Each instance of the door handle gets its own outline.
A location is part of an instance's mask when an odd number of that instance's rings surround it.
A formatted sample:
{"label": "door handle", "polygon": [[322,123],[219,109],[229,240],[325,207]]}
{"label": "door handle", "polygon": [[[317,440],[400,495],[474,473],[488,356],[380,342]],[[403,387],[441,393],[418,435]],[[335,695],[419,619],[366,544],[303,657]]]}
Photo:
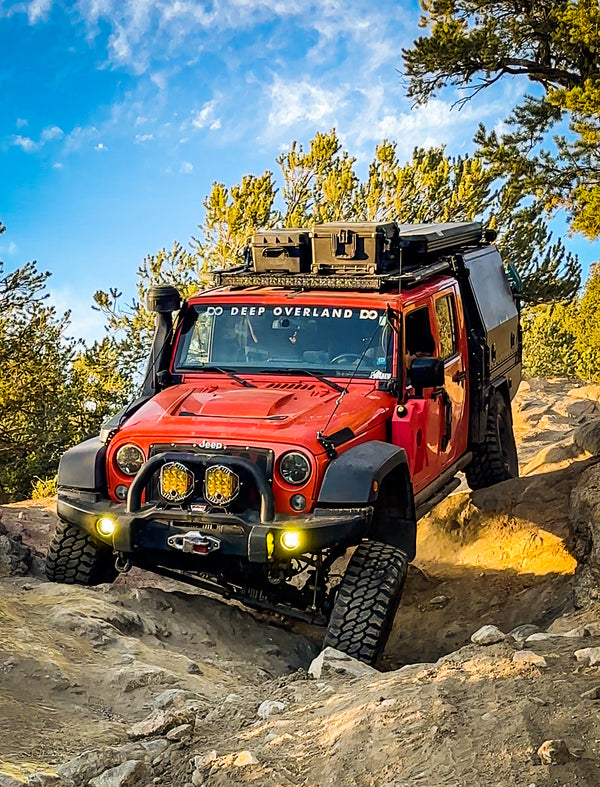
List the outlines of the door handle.
{"label": "door handle", "polygon": [[455,373],[452,377],[452,382],[457,383],[465,381],[467,379],[467,375],[466,371],[462,370]]}

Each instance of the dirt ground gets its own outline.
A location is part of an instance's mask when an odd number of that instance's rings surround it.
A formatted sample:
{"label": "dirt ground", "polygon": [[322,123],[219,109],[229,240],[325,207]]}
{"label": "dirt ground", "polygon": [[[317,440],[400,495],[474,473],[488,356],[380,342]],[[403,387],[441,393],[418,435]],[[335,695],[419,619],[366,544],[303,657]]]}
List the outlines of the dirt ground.
{"label": "dirt ground", "polygon": [[[574,441],[575,428],[600,417],[600,386],[576,386],[560,381],[531,381],[520,388],[514,414],[522,477],[474,494],[463,490],[447,499],[420,523],[418,555],[410,572],[379,674],[353,679],[333,672],[319,680],[307,679],[306,669],[320,648],[322,630],[264,615],[136,570],[111,585],[92,589],[53,585],[42,578],[43,554],[55,524],[54,500],[0,506],[1,524],[35,550],[33,569],[27,576],[0,578],[0,783],[87,784],[107,767],[126,761],[144,761],[138,775],[99,784],[228,785],[456,785],[600,785],[600,702],[580,695],[600,686],[599,667],[575,658],[575,651],[597,646],[600,665],[600,620],[596,606],[575,609],[573,590],[579,571],[570,519],[570,498],[584,471],[598,461]],[[129,727],[158,709],[173,713],[193,708],[194,733],[175,742],[160,734],[148,737],[147,751],[127,742]],[[471,644],[470,636],[484,624],[495,624],[505,633],[526,623],[556,635],[523,643],[511,638],[486,646]],[[564,739],[571,755],[565,764],[543,765],[536,751],[546,739]],[[86,749],[102,753],[85,757],[96,766],[71,779],[59,767]],[[264,719],[257,711],[265,699],[282,704]]]}

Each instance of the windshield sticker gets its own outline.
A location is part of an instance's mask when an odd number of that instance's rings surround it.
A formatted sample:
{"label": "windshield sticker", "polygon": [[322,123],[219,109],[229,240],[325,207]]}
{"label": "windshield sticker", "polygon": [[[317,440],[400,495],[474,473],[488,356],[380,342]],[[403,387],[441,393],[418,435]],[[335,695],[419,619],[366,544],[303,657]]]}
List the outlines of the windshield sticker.
{"label": "windshield sticker", "polygon": [[369,374],[370,379],[387,380],[391,378],[392,376],[390,372],[385,372],[381,370],[374,370]]}
{"label": "windshield sticker", "polygon": [[[304,307],[296,306],[276,306],[268,310],[277,318],[282,316],[291,317],[329,318],[340,319],[350,319],[358,313],[358,320],[377,320],[381,314],[375,309],[364,309],[356,310],[349,308],[342,308],[315,306]],[[264,306],[254,306],[230,306],[230,316],[259,316],[264,314],[268,309]],[[207,310],[209,314],[218,315],[223,314],[223,306],[209,306]]]}
{"label": "windshield sticker", "polygon": [[387,362],[387,361],[386,357],[382,356],[376,359],[376,365],[379,366],[386,366]]}

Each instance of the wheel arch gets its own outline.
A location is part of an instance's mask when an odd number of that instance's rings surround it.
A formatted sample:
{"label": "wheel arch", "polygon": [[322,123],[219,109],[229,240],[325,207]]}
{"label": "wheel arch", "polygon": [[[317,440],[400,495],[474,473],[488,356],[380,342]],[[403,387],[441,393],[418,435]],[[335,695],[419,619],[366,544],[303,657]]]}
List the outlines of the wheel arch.
{"label": "wheel arch", "polygon": [[366,535],[368,539],[401,548],[412,561],[416,551],[416,516],[414,498],[407,457],[405,450],[385,442],[373,440],[360,444],[346,451],[330,463],[325,472],[318,499],[319,505],[328,506],[373,506],[374,512]]}

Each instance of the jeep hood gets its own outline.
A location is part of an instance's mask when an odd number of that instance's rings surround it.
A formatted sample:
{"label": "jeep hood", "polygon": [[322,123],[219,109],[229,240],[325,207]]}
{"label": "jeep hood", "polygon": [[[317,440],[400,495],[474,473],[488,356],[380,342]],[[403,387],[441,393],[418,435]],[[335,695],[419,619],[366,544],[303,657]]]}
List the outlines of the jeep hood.
{"label": "jeep hood", "polygon": [[277,443],[297,445],[302,444],[316,454],[321,453],[323,448],[317,439],[317,433],[326,430],[327,435],[349,427],[357,435],[367,431],[388,417],[394,401],[389,394],[375,390],[372,385],[361,383],[352,385],[337,408],[334,416],[328,424],[340,394],[320,382],[291,382],[269,383],[261,387],[251,388],[181,384],[170,387],[151,399],[129,418],[119,434],[120,438],[147,440],[151,442],[193,442],[205,440],[237,444],[244,442],[254,445]]}

